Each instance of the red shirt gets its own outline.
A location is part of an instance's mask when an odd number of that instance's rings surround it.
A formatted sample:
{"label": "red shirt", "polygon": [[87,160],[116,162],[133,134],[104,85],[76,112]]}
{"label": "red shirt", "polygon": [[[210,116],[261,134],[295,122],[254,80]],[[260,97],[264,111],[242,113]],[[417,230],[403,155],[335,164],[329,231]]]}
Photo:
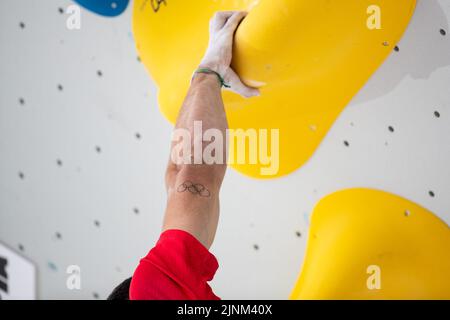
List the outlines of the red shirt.
{"label": "red shirt", "polygon": [[140,263],[134,273],[130,287],[130,300],[219,300],[220,298],[215,295],[207,282],[212,280],[218,268],[218,264],[217,260],[197,239],[187,232],[179,230],[169,230],[162,233],[156,245]]}

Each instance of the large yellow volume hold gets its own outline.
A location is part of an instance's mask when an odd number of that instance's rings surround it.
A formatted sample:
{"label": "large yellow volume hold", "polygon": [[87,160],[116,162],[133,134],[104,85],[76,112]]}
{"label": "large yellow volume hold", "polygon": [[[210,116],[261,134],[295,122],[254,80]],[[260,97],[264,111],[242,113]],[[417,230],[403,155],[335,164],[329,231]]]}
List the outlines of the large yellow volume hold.
{"label": "large yellow volume hold", "polygon": [[[247,84],[260,88],[262,97],[245,99],[230,92],[225,92],[224,97],[230,128],[235,129],[253,130],[256,134],[240,137],[256,144],[257,148],[243,147],[245,157],[229,160],[240,173],[257,178],[272,178],[288,174],[302,166],[312,155],[340,113],[392,51],[406,29],[414,11],[416,0],[197,0],[136,0],[134,4],[133,31],[140,57],[159,88],[159,108],[169,122],[174,123],[188,88],[192,74],[200,62],[208,44],[208,24],[214,12],[224,10],[245,10],[250,12],[236,32],[233,66]],[[270,162],[271,170],[267,170],[268,157],[260,157],[266,151],[273,158]]]}
{"label": "large yellow volume hold", "polygon": [[321,200],[313,210],[306,253],[301,274],[291,295],[291,299],[450,299],[450,228],[431,212],[416,204],[403,198],[386,192],[367,189],[349,189],[332,194]]}

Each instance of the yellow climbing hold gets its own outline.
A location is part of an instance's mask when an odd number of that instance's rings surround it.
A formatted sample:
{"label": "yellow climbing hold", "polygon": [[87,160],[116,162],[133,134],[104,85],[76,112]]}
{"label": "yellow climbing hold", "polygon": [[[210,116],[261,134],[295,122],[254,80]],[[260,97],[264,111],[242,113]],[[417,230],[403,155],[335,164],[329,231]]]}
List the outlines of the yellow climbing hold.
{"label": "yellow climbing hold", "polygon": [[[227,91],[224,96],[230,128],[248,130],[279,129],[279,154],[271,155],[279,158],[279,169],[267,175],[261,170],[268,165],[259,161],[255,164],[250,163],[252,148],[245,148],[245,164],[234,161],[233,167],[245,175],[260,178],[272,178],[288,174],[302,166],[312,155],[340,113],[392,51],[406,29],[414,11],[416,0],[253,0],[168,0],[160,1],[136,0],[134,4],[133,29],[140,57],[159,88],[159,109],[170,122],[174,123],[188,88],[192,74],[200,62],[208,43],[208,23],[214,12],[224,10],[247,10],[249,14],[236,32],[233,66],[247,84],[261,88],[262,97],[245,99]],[[272,141],[268,139],[268,145],[266,150],[271,150]]]}
{"label": "yellow climbing hold", "polygon": [[302,271],[298,281],[291,295],[291,299],[450,299],[450,228],[431,212],[416,204],[398,196],[380,191],[365,189],[352,189],[337,192],[322,199],[315,208],[312,217],[307,248]]}

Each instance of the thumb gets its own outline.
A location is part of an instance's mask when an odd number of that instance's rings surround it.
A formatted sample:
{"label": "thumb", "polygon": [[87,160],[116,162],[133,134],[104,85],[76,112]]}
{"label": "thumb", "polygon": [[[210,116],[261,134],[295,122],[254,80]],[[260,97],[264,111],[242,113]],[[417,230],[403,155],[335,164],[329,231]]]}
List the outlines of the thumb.
{"label": "thumb", "polygon": [[227,89],[229,90],[247,98],[258,96],[260,96],[260,92],[258,89],[249,87],[244,84],[236,73],[230,68],[229,68],[224,77],[225,81],[232,87]]}

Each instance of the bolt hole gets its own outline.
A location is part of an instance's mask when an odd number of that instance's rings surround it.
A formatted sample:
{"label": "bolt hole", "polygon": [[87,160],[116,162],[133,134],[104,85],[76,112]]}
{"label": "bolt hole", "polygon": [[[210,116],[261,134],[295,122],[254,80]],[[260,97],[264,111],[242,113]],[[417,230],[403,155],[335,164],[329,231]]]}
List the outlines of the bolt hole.
{"label": "bolt hole", "polygon": [[24,180],[25,176],[26,175],[22,172],[18,172],[18,175],[21,180]]}
{"label": "bolt hole", "polygon": [[345,140],[344,143],[345,146],[348,147],[350,146],[350,143],[349,142]]}
{"label": "bolt hole", "polygon": [[440,29],[440,33],[443,37],[444,36],[446,35],[446,31],[444,29]]}
{"label": "bolt hole", "polygon": [[299,239],[301,236],[301,232],[297,231],[296,230],[296,235]]}
{"label": "bolt hole", "polygon": [[56,264],[50,261],[47,263],[47,264],[49,268],[50,269],[55,272],[57,271],[57,268]]}
{"label": "bolt hole", "polygon": [[24,246],[22,244],[18,244],[18,247],[21,252],[24,252],[25,250]]}
{"label": "bolt hole", "polygon": [[57,159],[56,162],[57,166],[61,167],[63,164],[62,160],[61,159]]}
{"label": "bolt hole", "polygon": [[394,128],[395,127],[390,126],[388,127],[389,131],[393,133],[395,131]]}
{"label": "bolt hole", "polygon": [[99,228],[101,224],[99,220],[95,220],[94,223],[95,226]]}
{"label": "bolt hole", "polygon": [[55,236],[58,240],[62,239],[62,234],[60,232],[56,232],[55,235]]}
{"label": "bolt hole", "polygon": [[96,146],[95,149],[97,153],[101,153],[102,150],[100,146]]}
{"label": "bolt hole", "polygon": [[134,209],[133,207],[133,211],[137,216],[140,212],[139,208],[135,207]]}
{"label": "bolt hole", "polygon": [[397,52],[401,51],[399,50],[401,49],[397,46],[395,46],[394,50]]}
{"label": "bolt hole", "polygon": [[63,91],[64,87],[63,89],[63,86],[60,84],[59,83],[57,87],[59,91]]}
{"label": "bolt hole", "polygon": [[434,192],[430,190],[429,192],[429,196],[433,198],[435,197],[435,193]]}
{"label": "bolt hole", "polygon": [[141,135],[140,133],[136,133],[135,135],[136,139],[140,140],[142,136]]}
{"label": "bolt hole", "polygon": [[97,73],[98,77],[102,77],[103,76],[103,72],[100,70],[98,70]]}
{"label": "bolt hole", "polygon": [[25,23],[24,22],[20,22],[19,25],[21,29],[24,29],[25,27]]}
{"label": "bolt hole", "polygon": [[254,245],[253,247],[255,251],[258,251],[260,249],[259,245],[255,244]]}
{"label": "bolt hole", "polygon": [[404,215],[407,217],[409,217],[411,214],[409,210],[405,210]]}
{"label": "bolt hole", "polygon": [[436,118],[440,118],[441,115],[440,114],[437,110],[436,112],[435,110],[434,115]]}

